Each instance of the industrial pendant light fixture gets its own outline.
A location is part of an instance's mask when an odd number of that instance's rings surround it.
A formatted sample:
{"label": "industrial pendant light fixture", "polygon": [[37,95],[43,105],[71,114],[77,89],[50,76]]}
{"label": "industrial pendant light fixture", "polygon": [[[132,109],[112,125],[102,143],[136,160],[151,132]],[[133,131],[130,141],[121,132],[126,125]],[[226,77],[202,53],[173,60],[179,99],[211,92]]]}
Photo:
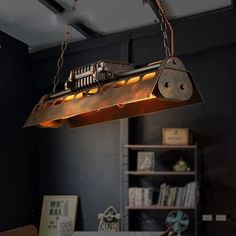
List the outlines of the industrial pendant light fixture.
{"label": "industrial pendant light fixture", "polygon": [[[67,46],[71,26],[67,24],[65,37],[61,49],[61,55],[58,61],[56,74],[54,78],[53,93],[44,96],[40,99],[39,103],[35,105],[25,124],[25,127],[34,126],[49,128],[57,128],[66,124],[71,128],[83,126],[117,119],[136,116],[202,102],[202,99],[194,82],[191,76],[180,59],[174,57],[174,37],[172,27],[165,14],[160,0],[155,0],[159,10],[161,28],[163,35],[163,41],[166,54],[165,59],[148,65],[139,69],[135,69],[132,65],[120,62],[102,60],[95,63],[72,70],[69,77],[65,83],[65,89],[56,93],[56,88],[59,81],[59,74],[63,64],[63,59]],[[75,10],[77,1],[75,0],[72,9]],[[170,34],[170,42],[167,35]]]}

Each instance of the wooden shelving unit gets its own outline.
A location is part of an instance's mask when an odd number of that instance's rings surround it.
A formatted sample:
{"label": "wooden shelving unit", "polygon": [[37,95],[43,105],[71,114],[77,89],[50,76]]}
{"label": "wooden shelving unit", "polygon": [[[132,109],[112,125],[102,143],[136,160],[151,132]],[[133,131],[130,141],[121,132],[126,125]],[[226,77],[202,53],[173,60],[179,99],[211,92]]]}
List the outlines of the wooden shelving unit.
{"label": "wooden shelving unit", "polygon": [[[199,193],[198,168],[198,148],[197,144],[193,145],[155,145],[133,144],[124,144],[123,147],[123,165],[122,170],[124,178],[123,179],[123,195],[125,200],[123,205],[124,213],[123,223],[126,231],[133,230],[135,231],[135,228],[129,226],[130,219],[132,222],[134,221],[129,218],[134,217],[135,211],[140,211],[136,214],[142,214],[142,210],[146,212],[143,214],[149,214],[148,211],[152,215],[151,211],[161,211],[157,213],[166,215],[168,211],[180,210],[185,211],[189,211],[189,214],[193,215],[192,224],[194,232],[191,231],[191,235],[198,236],[198,217],[199,219],[198,210]],[[136,187],[136,177],[139,182],[138,187],[143,186],[140,181],[144,181],[146,186],[149,181],[160,181],[160,183],[171,181],[175,181],[174,186],[185,186],[185,184],[193,181],[197,183],[196,198],[196,205],[191,207],[185,206],[161,206],[157,205],[157,202],[153,202],[153,204],[149,206],[129,206],[128,195],[128,191],[129,187]],[[156,153],[159,160],[164,166],[159,168],[154,171],[138,171],[135,168],[135,162],[137,162],[137,153],[140,151],[152,151]],[[168,164],[171,159],[166,153],[171,153],[170,156],[175,155],[175,153],[186,153],[185,160],[191,164],[190,171],[181,172],[177,172],[172,170],[172,163],[169,167],[164,165]],[[151,184],[155,188],[159,191],[160,186]],[[128,165],[132,164],[131,167]]]}
{"label": "wooden shelving unit", "polygon": [[165,175],[174,176],[193,176],[197,173],[194,171],[186,172],[182,172],[166,171],[125,171],[124,174],[129,175],[143,176],[147,176],[151,175],[150,176],[154,175],[167,176]]}
{"label": "wooden shelving unit", "polygon": [[153,205],[149,206],[126,206],[126,209],[131,210],[194,210],[197,208],[195,207],[186,207],[182,206],[184,207],[179,206],[181,207],[167,206],[162,206]]}
{"label": "wooden shelving unit", "polygon": [[179,150],[182,149],[196,149],[197,147],[197,145],[147,145],[138,144],[134,145],[124,145],[124,148],[129,148],[133,150],[139,150],[148,149],[146,150],[151,149],[179,149]]}

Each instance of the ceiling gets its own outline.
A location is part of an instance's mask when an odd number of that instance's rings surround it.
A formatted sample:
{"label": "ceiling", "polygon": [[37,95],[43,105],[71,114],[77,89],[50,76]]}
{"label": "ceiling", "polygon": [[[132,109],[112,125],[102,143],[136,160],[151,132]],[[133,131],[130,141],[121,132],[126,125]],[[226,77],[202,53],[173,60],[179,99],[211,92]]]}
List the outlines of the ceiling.
{"label": "ceiling", "polygon": [[[53,46],[59,45],[63,38],[65,24],[67,18],[65,13],[63,17],[61,15],[57,15],[47,8],[37,0],[0,0],[0,30],[28,44],[31,51],[35,51],[47,48]],[[152,24],[155,21],[156,17],[151,8],[148,4],[143,4],[143,0],[79,0],[75,16],[77,21],[81,21],[94,30],[102,34],[108,34],[136,28]],[[173,19],[185,17],[227,7],[231,5],[231,0],[162,0],[165,6],[169,18]],[[86,39],[84,36],[74,29],[72,29],[72,33],[70,41],[78,41]],[[69,7],[73,0],[57,0],[64,8]]]}

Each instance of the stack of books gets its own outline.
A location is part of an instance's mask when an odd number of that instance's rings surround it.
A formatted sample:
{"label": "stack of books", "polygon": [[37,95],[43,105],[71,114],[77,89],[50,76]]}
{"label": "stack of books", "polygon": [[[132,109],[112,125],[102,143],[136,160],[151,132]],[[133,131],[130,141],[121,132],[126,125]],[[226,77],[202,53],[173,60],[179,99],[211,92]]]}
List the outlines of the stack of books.
{"label": "stack of books", "polygon": [[151,188],[145,188],[131,187],[133,188],[129,188],[129,206],[148,206],[152,205],[153,193],[153,189]]}
{"label": "stack of books", "polygon": [[171,187],[171,186],[166,184],[166,183],[161,184],[160,189],[160,191],[158,201],[158,206],[165,206],[184,207],[195,207],[196,203],[196,182],[192,182],[185,185],[187,186],[181,187]]}

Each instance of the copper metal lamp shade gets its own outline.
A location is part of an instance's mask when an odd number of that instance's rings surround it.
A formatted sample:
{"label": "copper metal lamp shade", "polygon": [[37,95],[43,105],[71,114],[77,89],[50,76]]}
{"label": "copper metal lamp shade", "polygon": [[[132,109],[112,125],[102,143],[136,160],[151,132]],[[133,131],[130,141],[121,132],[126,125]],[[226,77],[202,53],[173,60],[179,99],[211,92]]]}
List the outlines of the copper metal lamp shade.
{"label": "copper metal lamp shade", "polygon": [[122,118],[138,116],[145,114],[169,109],[193,104],[202,102],[202,99],[194,82],[189,72],[187,72],[182,62],[177,57],[172,57],[154,65],[145,67],[140,70],[132,70],[126,73],[119,74],[117,78],[106,83],[102,86],[84,89],[83,91],[76,91],[57,97],[44,96],[40,101],[33,109],[25,124],[25,127],[34,126],[34,125],[47,128],[55,128],[60,127],[67,123],[70,128],[83,126]]}

